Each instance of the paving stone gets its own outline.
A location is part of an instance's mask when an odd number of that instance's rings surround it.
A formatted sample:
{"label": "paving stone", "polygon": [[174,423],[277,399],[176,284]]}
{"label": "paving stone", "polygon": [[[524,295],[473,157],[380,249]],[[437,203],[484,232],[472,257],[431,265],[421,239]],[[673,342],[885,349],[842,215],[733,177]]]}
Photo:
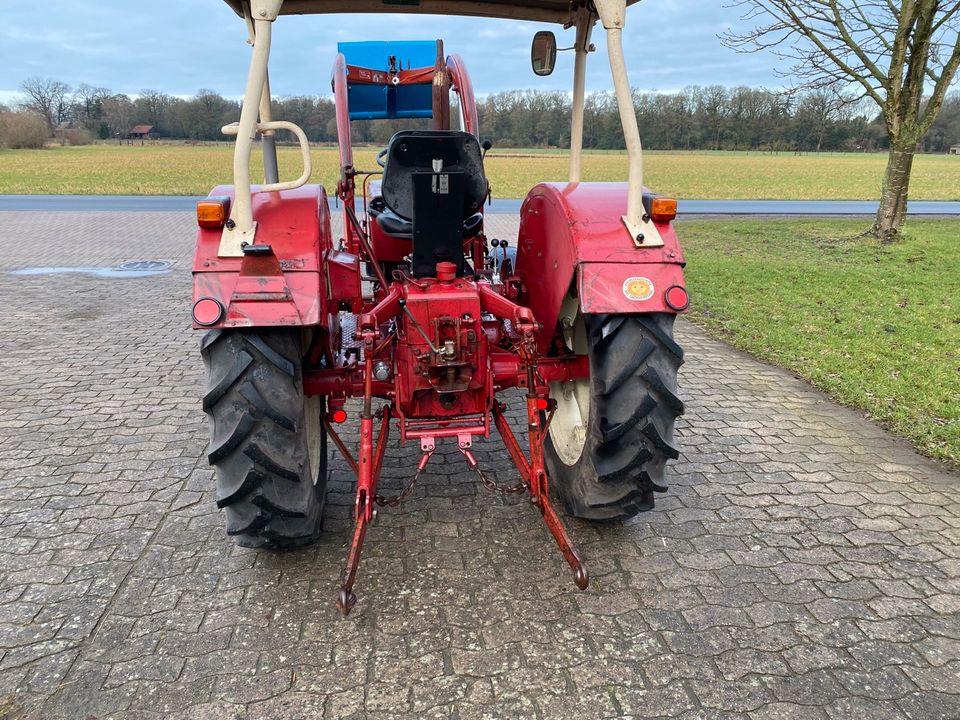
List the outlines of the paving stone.
{"label": "paving stone", "polygon": [[819,708],[791,703],[772,703],[749,713],[750,720],[826,720],[827,716],[823,710]]}
{"label": "paving stone", "polygon": [[[317,546],[285,554],[239,549],[224,535],[206,459],[207,427],[200,405],[203,381],[197,334],[188,329],[193,222],[187,213],[0,213],[0,287],[6,321],[0,329],[0,716],[29,720],[391,718],[501,718],[668,717],[674,720],[960,718],[960,478],[783,371],[757,363],[680,320],[676,332],[688,355],[679,383],[688,410],[676,429],[682,453],[656,511],[622,524],[568,523],[596,581],[585,594],[573,589],[567,568],[529,504],[485,494],[450,443],[442,444],[412,497],[370,530],[357,589],[361,602],[346,621],[332,607],[351,527],[352,479],[344,461],[331,454],[326,531]],[[91,266],[153,257],[174,263],[168,276],[110,281],[83,275],[14,276],[5,271],[32,266]],[[500,441],[477,441],[474,451],[501,483],[517,479]],[[410,476],[417,449],[392,443],[384,485],[398,488]],[[487,229],[503,238],[517,235],[515,219],[491,215]]]}

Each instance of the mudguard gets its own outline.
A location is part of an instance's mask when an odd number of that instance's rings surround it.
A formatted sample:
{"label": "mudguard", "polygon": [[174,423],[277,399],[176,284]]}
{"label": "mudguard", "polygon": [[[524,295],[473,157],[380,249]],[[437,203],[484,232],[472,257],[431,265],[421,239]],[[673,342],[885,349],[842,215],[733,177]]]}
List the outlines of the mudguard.
{"label": "mudguard", "polygon": [[[328,313],[337,313],[337,301],[353,288],[338,287],[337,298],[331,297],[326,269],[328,256],[338,270],[338,285],[354,284],[359,292],[359,264],[354,257],[333,251],[329,208],[325,191],[318,185],[307,185],[299,189],[274,193],[257,193],[254,187],[253,214],[258,224],[256,246],[271,246],[272,254],[247,255],[243,257],[218,257],[221,230],[199,228],[193,267],[194,303],[204,298],[211,298],[219,302],[225,312],[217,323],[201,325],[194,320],[194,328],[274,326],[307,326],[327,323]],[[234,198],[234,186],[218,186],[210,195]]]}
{"label": "mudguard", "polygon": [[595,183],[561,184],[543,183],[532,189],[522,205],[516,268],[522,287],[519,303],[532,310],[542,329],[538,337],[539,350],[544,353],[551,343],[564,299],[571,290],[577,295],[583,313],[616,313],[633,314],[676,311],[667,304],[666,292],[674,286],[685,287],[683,273],[684,257],[672,225],[667,222],[656,224],[665,245],[654,248],[639,248],[621,219],[627,209],[627,183]]}

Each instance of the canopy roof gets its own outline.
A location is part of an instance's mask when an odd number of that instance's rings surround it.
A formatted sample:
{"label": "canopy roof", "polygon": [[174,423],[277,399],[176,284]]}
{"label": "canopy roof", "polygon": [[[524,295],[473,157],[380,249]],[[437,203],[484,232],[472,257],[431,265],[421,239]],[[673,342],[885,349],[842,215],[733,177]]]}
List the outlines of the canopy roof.
{"label": "canopy roof", "polygon": [[[282,15],[338,13],[410,13],[473,16],[547,22],[566,23],[571,20],[571,11],[585,3],[581,0],[285,0],[281,11]],[[225,0],[238,14],[242,15],[242,0]],[[639,0],[627,0],[628,6]]]}

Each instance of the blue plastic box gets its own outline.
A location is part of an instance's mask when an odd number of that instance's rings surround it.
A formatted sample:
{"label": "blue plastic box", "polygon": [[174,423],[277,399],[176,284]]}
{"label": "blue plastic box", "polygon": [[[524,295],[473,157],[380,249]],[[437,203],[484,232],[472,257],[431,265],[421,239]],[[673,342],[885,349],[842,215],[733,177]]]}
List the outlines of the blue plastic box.
{"label": "blue plastic box", "polygon": [[[348,85],[350,120],[368,119],[432,118],[432,84],[396,86]],[[369,42],[346,42],[338,44],[338,51],[343,54],[348,65],[386,72],[389,68],[389,57],[396,56],[398,68],[404,70],[436,66],[437,41],[413,41],[383,42],[373,41]]]}

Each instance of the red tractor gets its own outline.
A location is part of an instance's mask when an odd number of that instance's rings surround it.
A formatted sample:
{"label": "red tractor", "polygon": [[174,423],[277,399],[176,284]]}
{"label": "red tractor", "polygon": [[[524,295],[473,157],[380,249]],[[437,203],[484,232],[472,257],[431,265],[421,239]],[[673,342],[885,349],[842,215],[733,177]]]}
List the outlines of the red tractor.
{"label": "red tractor", "polygon": [[[397,504],[377,491],[391,427],[403,442],[418,442],[422,453],[414,482],[442,440],[453,442],[486,486],[529,495],[573,570],[577,587],[587,588],[588,574],[550,501],[552,489],[569,515],[594,520],[625,518],[653,507],[669,459],[676,458],[673,423],[684,407],[675,390],[683,352],[671,336],[675,316],[687,308],[682,253],[672,226],[677,202],[644,190],[640,140],[622,53],[625,0],[410,0],[226,0],[247,22],[253,55],[240,121],[223,130],[237,136],[233,185],[218,187],[198,205],[199,232],[194,267],[193,327],[208,330],[201,345],[209,383],[202,405],[210,419],[209,462],[216,468],[218,506],[225,510],[227,532],[242,546],[284,548],[311,543],[320,535],[324,505],[328,438],[333,441],[357,476],[355,529],[338,598],[340,611],[349,613],[364,537],[378,505]],[[471,82],[459,56],[444,57],[441,43],[342,43],[333,71],[341,165],[336,193],[344,212],[342,237],[333,237],[327,192],[307,183],[311,173],[309,145],[301,128],[272,118],[267,68],[273,25],[279,15],[349,11],[462,14],[559,23],[576,31],[570,182],[537,184],[524,200],[517,240],[487,239],[483,208],[490,195]],[[629,183],[580,183],[586,61],[596,20],[603,25],[631,165]],[[353,166],[351,119],[432,118],[432,129],[398,132],[380,154],[376,172]],[[485,475],[470,449],[474,438],[489,436],[494,425],[521,475],[517,486],[498,486]],[[297,181],[279,181],[273,134],[291,130],[300,140],[305,171]],[[552,72],[557,52],[555,35],[542,31],[533,39],[533,67],[538,76]],[[528,452],[507,422],[502,392],[516,388],[509,397],[525,406]],[[349,398],[360,399],[359,440],[350,443],[336,432]],[[251,186],[250,153],[258,137],[264,150],[264,184]],[[451,130],[451,90],[458,95],[461,130]]]}

